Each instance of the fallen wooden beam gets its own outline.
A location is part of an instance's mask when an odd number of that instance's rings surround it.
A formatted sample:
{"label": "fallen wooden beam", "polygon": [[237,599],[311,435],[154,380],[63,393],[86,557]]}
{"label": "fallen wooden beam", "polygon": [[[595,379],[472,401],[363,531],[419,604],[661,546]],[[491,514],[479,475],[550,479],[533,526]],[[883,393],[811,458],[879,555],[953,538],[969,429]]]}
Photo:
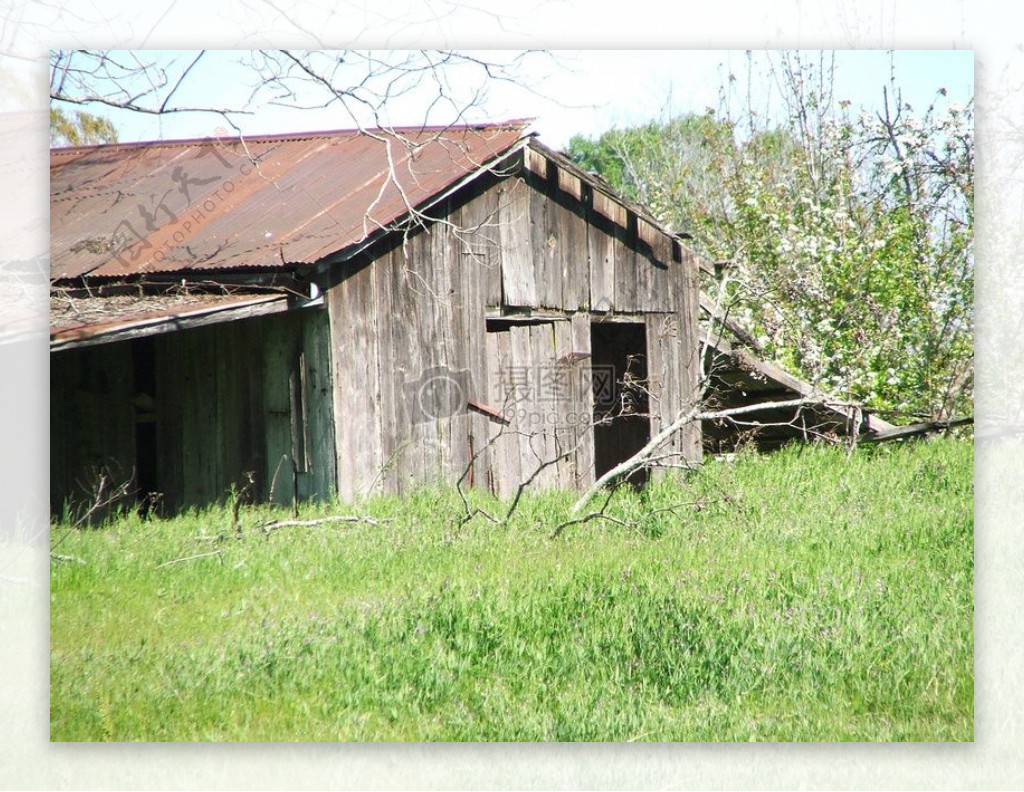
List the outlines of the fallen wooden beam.
{"label": "fallen wooden beam", "polygon": [[713,320],[718,322],[727,330],[742,344],[759,353],[762,351],[761,347],[751,334],[736,322],[730,319],[720,311],[720,307],[707,295],[702,290],[699,294],[699,308]]}
{"label": "fallen wooden beam", "polygon": [[961,426],[973,425],[973,416],[949,421],[932,421],[897,427],[871,435],[863,437],[860,442],[869,443],[877,443],[917,437],[940,431],[944,431]]}

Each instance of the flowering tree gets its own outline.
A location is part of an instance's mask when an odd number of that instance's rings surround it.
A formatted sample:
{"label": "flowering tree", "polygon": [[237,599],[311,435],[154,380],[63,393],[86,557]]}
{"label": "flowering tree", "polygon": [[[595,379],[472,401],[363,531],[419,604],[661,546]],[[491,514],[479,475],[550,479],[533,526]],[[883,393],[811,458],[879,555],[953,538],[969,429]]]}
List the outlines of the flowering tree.
{"label": "flowering tree", "polygon": [[771,75],[783,93],[784,113],[777,124],[748,104],[739,114],[730,110],[725,89],[719,110],[606,134],[596,141],[574,138],[569,152],[580,164],[603,173],[612,183],[652,208],[664,222],[692,234],[696,247],[714,259],[728,261],[726,294],[730,314],[749,329],[763,351],[834,394],[894,415],[942,419],[971,410],[973,387],[973,106],[948,103],[943,89],[922,113],[903,101],[895,81],[881,91],[878,109],[852,114],[848,103],[832,100],[833,64],[827,55],[816,62],[784,53],[771,63]]}

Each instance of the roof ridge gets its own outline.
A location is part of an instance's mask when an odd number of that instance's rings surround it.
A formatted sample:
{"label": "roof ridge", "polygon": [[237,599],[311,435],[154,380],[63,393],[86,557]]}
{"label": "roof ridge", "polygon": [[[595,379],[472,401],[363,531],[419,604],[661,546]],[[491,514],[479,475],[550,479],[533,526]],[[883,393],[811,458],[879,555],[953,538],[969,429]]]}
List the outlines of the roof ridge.
{"label": "roof ridge", "polygon": [[114,150],[128,148],[157,148],[183,146],[195,146],[217,142],[232,143],[242,140],[253,143],[264,142],[282,142],[337,137],[351,137],[361,135],[383,134],[438,133],[468,131],[487,131],[524,130],[534,122],[534,118],[519,118],[496,122],[437,125],[401,125],[389,127],[371,127],[248,135],[218,137],[213,135],[202,137],[144,141],[132,141],[113,143],[50,148],[50,156],[68,155],[97,150]]}

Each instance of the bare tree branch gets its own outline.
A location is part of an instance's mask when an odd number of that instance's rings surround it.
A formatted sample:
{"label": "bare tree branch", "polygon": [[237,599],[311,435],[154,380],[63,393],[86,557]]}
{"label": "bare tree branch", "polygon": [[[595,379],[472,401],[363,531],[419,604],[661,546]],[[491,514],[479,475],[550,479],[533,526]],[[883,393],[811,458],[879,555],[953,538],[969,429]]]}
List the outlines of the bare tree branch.
{"label": "bare tree branch", "polygon": [[807,406],[817,404],[843,404],[822,398],[800,398],[782,401],[767,402],[720,410],[702,412],[700,403],[682,412],[678,418],[652,438],[646,445],[630,458],[615,466],[598,478],[595,483],[575,502],[569,514],[576,514],[607,484],[623,477],[635,470],[650,464],[651,456],[675,434],[690,422],[722,419],[768,409],[776,409]]}

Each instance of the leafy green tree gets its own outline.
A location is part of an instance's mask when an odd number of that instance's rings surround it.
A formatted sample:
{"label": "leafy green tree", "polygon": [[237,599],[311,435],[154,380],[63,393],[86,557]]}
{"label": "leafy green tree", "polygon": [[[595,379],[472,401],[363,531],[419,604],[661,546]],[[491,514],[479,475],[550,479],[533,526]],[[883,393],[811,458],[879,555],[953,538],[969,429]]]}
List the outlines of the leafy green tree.
{"label": "leafy green tree", "polygon": [[775,124],[749,106],[737,113],[726,108],[608,133],[593,141],[578,136],[570,142],[569,155],[651,209],[668,225],[690,233],[698,250],[717,261],[729,261],[727,297],[729,315],[747,326],[765,353],[834,394],[861,401],[877,411],[939,419],[971,411],[973,389],[973,107],[946,103],[944,90],[921,115],[902,100],[895,83],[883,90],[877,111],[851,114],[848,104],[832,101],[832,66],[783,53],[772,65],[775,82],[782,88],[785,112]]}
{"label": "leafy green tree", "polygon": [[50,147],[82,145],[89,145],[118,142],[117,130],[109,119],[79,111],[70,116],[61,109],[50,107]]}

